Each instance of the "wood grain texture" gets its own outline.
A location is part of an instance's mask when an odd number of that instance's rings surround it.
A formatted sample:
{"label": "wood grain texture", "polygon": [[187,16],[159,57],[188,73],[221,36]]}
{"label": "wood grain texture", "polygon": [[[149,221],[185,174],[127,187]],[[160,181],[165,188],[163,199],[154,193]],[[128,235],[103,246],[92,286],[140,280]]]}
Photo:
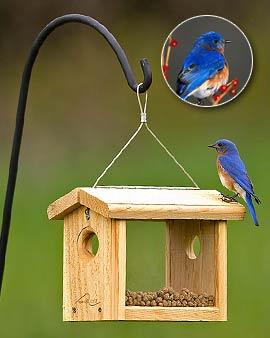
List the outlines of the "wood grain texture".
{"label": "wood grain texture", "polygon": [[56,200],[56,201],[50,204],[47,210],[48,218],[51,220],[59,220],[64,219],[65,216],[70,214],[74,210],[81,206],[85,206],[98,213],[104,216],[104,217],[108,217],[108,205],[94,196],[89,197],[88,193],[86,193],[83,189],[79,188],[72,189],[72,191]]}
{"label": "wood grain texture", "polygon": [[241,204],[234,202],[232,203],[222,202],[220,193],[214,190],[203,190],[176,188],[130,187],[115,187],[99,188],[79,188],[75,189],[68,194],[62,197],[50,205],[48,209],[48,215],[49,219],[63,219],[65,215],[76,209],[80,205],[86,206],[105,217],[120,219],[198,219],[227,220],[231,219],[240,220],[244,218],[245,213],[245,209]]}
{"label": "wood grain texture", "polygon": [[216,268],[215,272],[216,276],[215,279],[216,283],[215,287],[216,291],[216,305],[220,310],[220,320],[227,321],[227,223],[223,221],[218,221],[220,222],[216,222],[215,231],[215,246]]}
{"label": "wood grain texture", "polygon": [[126,306],[126,320],[131,320],[154,321],[222,321],[219,308],[214,307],[183,307],[179,308],[173,307],[148,307],[130,306]]}
{"label": "wood grain texture", "polygon": [[[222,221],[169,220],[166,226],[166,285],[170,286],[179,291],[185,287],[196,293],[201,293],[205,292],[215,296],[215,304],[218,309],[218,320],[223,321],[227,321],[227,223]],[[199,237],[201,246],[199,257],[191,259],[194,253],[191,249],[191,244],[196,235]]]}
{"label": "wood grain texture", "polygon": [[[184,287],[196,293],[201,293],[205,292],[211,295],[215,295],[215,225],[214,221],[180,220],[172,220],[167,222],[166,229],[166,285],[171,287],[177,291],[181,291]],[[192,255],[192,242],[196,235],[200,239],[201,247],[200,253],[198,257],[194,259],[189,258],[188,254]]]}
{"label": "wood grain texture", "polygon": [[194,219],[199,220],[203,219],[208,220],[242,220],[244,216],[244,207],[240,209],[238,206],[234,207],[230,204],[231,205],[217,206],[197,206],[175,205],[136,205],[108,204],[109,212],[109,217],[119,219],[136,219],[140,220],[149,219],[155,220],[174,219]]}
{"label": "wood grain texture", "polygon": [[116,230],[114,231],[115,235],[115,239],[114,241],[115,251],[114,249],[115,254],[115,258],[113,258],[114,262],[112,266],[115,270],[112,271],[112,275],[114,276],[114,286],[112,292],[112,296],[115,297],[114,307],[115,309],[115,319],[120,320],[125,319],[125,302],[126,280],[126,222],[123,220],[112,220],[112,228]]}
{"label": "wood grain texture", "polygon": [[[85,207],[80,207],[69,215],[65,217],[64,232],[64,265],[63,288],[63,321],[111,320],[122,319],[124,316],[124,304],[125,264],[123,264],[125,257],[125,222],[111,220],[91,211],[90,216],[90,220],[86,220],[85,213]],[[97,235],[99,242],[99,248],[97,254],[94,256],[87,251],[87,240],[93,231]]]}

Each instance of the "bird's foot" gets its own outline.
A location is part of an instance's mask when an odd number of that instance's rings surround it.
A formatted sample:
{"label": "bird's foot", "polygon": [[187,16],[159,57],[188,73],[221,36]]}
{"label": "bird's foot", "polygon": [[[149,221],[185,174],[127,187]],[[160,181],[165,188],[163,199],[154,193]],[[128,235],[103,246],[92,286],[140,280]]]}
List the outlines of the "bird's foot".
{"label": "bird's foot", "polygon": [[229,203],[233,202],[237,202],[236,198],[238,195],[239,194],[232,195],[234,196],[229,196],[222,194],[222,201]]}

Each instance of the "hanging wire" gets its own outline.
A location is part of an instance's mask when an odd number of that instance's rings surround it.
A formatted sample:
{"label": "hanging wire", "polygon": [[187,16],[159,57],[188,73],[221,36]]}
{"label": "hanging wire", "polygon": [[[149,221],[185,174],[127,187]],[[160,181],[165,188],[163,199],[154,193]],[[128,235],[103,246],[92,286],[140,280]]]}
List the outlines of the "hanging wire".
{"label": "hanging wire", "polygon": [[104,170],[94,183],[93,187],[94,189],[102,178],[113,165],[116,161],[121,155],[124,151],[129,145],[137,135],[143,126],[143,123],[140,123],[139,127],[137,129],[128,141],[119,152],[113,159],[109,164]]}
{"label": "hanging wire", "polygon": [[192,177],[186,170],[183,166],[183,165],[180,164],[175,157],[169,150],[160,140],[154,133],[150,128],[147,123],[145,125],[147,129],[149,132],[160,145],[165,151],[169,156],[175,163],[192,182],[196,188],[199,188],[198,184],[195,181]]}
{"label": "hanging wire", "polygon": [[198,185],[192,177],[186,170],[183,166],[183,165],[179,163],[175,157],[169,150],[161,141],[158,137],[151,129],[148,125],[147,122],[147,114],[146,110],[148,101],[148,94],[146,90],[145,97],[145,101],[143,106],[139,95],[140,90],[139,89],[142,84],[141,82],[137,87],[137,92],[136,90],[140,111],[140,124],[139,126],[134,133],[113,159],[100,175],[95,182],[93,186],[94,189],[97,186],[99,182],[122,154],[135,138],[138,134],[144,125],[146,129],[159,144],[164,150],[167,154],[182,171],[190,180],[194,185],[195,187],[199,189]]}

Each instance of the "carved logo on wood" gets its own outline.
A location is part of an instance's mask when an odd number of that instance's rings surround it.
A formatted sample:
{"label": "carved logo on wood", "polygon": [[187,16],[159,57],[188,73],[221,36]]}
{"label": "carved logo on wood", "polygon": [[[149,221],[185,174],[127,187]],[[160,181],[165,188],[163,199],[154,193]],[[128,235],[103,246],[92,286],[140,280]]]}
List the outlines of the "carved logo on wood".
{"label": "carved logo on wood", "polygon": [[86,293],[78,299],[75,303],[75,304],[79,303],[80,304],[88,304],[90,306],[95,306],[99,304],[100,304],[100,303],[97,298],[91,298],[90,294],[88,293]]}

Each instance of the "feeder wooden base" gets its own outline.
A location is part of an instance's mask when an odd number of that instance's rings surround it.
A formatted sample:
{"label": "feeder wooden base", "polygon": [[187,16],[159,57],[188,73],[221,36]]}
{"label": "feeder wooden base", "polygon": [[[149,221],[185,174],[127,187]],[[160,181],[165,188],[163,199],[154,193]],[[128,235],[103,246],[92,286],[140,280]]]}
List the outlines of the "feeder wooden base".
{"label": "feeder wooden base", "polygon": [[226,316],[216,307],[201,307],[191,308],[187,307],[181,308],[175,308],[153,307],[146,307],[130,306],[125,307],[125,320],[130,320],[153,321],[227,321]]}
{"label": "feeder wooden base", "polygon": [[[198,307],[194,308],[188,307],[183,308],[183,307],[176,308],[152,307],[126,306],[125,309],[125,318],[119,318],[119,320],[138,321],[226,321],[227,319],[219,308],[215,307]],[[67,319],[64,318],[64,321],[77,321],[76,317],[71,317]],[[94,319],[92,318],[87,320],[96,321],[101,320],[97,318]],[[109,318],[104,320],[110,320]]]}

